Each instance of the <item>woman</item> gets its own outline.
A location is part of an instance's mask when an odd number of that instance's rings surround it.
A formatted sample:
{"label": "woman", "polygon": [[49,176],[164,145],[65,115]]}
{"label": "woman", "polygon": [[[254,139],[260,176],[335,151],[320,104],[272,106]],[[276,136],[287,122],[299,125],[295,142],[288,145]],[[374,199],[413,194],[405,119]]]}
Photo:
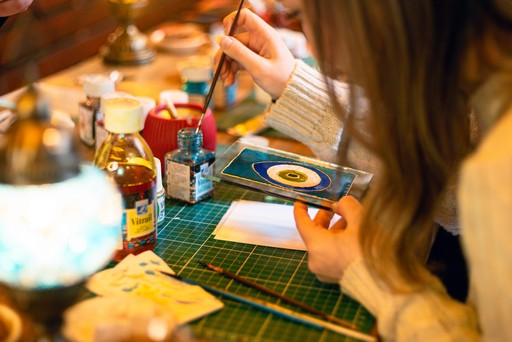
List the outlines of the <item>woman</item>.
{"label": "woman", "polygon": [[[227,84],[232,83],[235,74],[242,66],[252,75],[256,83],[277,99],[266,116],[267,124],[309,146],[320,159],[345,165],[373,173],[374,177],[369,192],[373,192],[374,185],[380,181],[382,167],[377,155],[356,139],[347,139],[348,134],[342,134],[345,119],[335,113],[341,109],[336,108],[336,104],[347,109],[352,105],[358,111],[351,114],[352,121],[364,131],[365,119],[368,115],[367,106],[361,91],[350,92],[348,84],[331,81],[333,87],[336,87],[339,103],[332,104],[325,76],[300,61],[295,61],[284,43],[280,40],[276,31],[248,11],[244,11],[239,22],[240,29],[248,32],[236,34],[237,40],[227,37],[222,40],[224,52],[230,56],[231,62],[221,75]],[[458,239],[459,229],[455,196],[455,183],[453,180],[447,187],[446,193],[436,210],[433,220],[436,224],[428,228],[425,232],[429,237],[425,244],[425,250],[431,245],[431,237],[436,236],[427,263],[442,280],[450,295],[459,300],[464,301],[467,295],[467,274]],[[301,1],[287,0],[282,2],[292,13],[300,13],[297,8]],[[234,14],[225,19],[225,29],[228,30]],[[437,231],[437,226],[444,228]]]}
{"label": "woman", "polygon": [[[322,212],[312,221],[304,205],[296,204],[295,215],[298,228],[308,248],[310,269],[322,280],[339,282],[342,289],[364,304],[377,318],[380,335],[387,340],[424,340],[428,341],[485,339],[495,341],[512,340],[506,319],[512,315],[512,297],[507,288],[512,282],[509,270],[512,260],[510,252],[512,218],[511,191],[512,140],[509,133],[512,128],[511,92],[512,68],[512,10],[509,0],[411,1],[387,0],[376,1],[303,0],[305,27],[323,71],[334,78],[342,73],[348,75],[351,84],[364,89],[371,115],[365,125],[367,132],[362,132],[353,118],[358,109],[337,107],[343,117],[344,127],[357,142],[377,155],[382,165],[379,181],[363,207],[351,197],[345,197],[333,208],[344,218],[327,231],[330,213]],[[459,186],[460,214],[467,257],[472,273],[474,295],[480,329],[472,306],[459,304],[448,297],[436,278],[423,266],[431,223],[450,178],[455,176],[466,156],[462,168]],[[470,106],[474,108],[482,131],[482,142],[471,156],[467,157],[472,150],[467,112]],[[229,37],[220,45],[229,56]],[[259,51],[265,56],[264,44]]]}

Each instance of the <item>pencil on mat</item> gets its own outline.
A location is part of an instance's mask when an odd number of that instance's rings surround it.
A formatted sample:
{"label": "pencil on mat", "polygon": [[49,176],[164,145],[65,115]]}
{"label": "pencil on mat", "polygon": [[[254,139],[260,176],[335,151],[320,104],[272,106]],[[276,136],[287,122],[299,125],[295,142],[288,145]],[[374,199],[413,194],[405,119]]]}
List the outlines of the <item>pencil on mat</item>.
{"label": "pencil on mat", "polygon": [[309,312],[319,316],[323,318],[332,323],[352,329],[358,328],[353,324],[339,318],[335,316],[321,311],[309,305],[291,298],[287,297],[280,293],[257,283],[248,279],[223,269],[222,268],[199,260],[198,262],[202,265],[227,277],[232,279],[270,295],[280,299],[286,302],[301,308]]}

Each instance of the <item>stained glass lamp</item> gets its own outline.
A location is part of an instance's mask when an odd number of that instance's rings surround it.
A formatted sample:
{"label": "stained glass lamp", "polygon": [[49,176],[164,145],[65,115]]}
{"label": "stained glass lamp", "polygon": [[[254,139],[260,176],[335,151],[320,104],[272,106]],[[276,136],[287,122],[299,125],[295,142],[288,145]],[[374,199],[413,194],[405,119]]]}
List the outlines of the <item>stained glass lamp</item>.
{"label": "stained glass lamp", "polygon": [[119,241],[122,212],[121,197],[114,184],[109,181],[101,171],[93,166],[81,166],[74,131],[54,126],[50,123],[50,112],[48,104],[32,85],[20,98],[17,104],[17,120],[4,135],[0,135],[0,281],[23,311],[48,332],[59,326],[62,312],[77,299],[83,289],[83,284],[86,278],[106,265],[111,258]]}

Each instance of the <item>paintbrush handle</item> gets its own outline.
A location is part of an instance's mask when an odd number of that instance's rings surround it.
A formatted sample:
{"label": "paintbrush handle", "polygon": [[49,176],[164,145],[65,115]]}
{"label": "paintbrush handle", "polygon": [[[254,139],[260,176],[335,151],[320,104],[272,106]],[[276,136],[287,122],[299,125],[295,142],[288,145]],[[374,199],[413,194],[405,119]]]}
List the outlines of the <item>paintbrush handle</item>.
{"label": "paintbrush handle", "polygon": [[216,70],[210,87],[207,96],[206,96],[204,104],[198,124],[196,130],[196,135],[199,131],[203,121],[214,91],[215,86],[219,77],[225,58],[225,54],[223,53],[222,53]]}
{"label": "paintbrush handle", "polygon": [[289,297],[287,297],[280,293],[243,277],[237,275],[228,271],[223,270],[223,274],[228,277],[246,285],[261,291],[265,293],[278,298],[284,301],[294,305],[303,309],[311,313],[315,314],[324,318],[331,322],[348,328],[355,329],[356,327],[354,324],[338,318],[335,316],[323,312],[316,308],[304,303]]}
{"label": "paintbrush handle", "polygon": [[270,303],[254,298],[239,295],[208,285],[197,282],[192,280],[179,277],[167,273],[161,272],[163,273],[179,279],[189,284],[197,285],[209,292],[243,303],[280,316],[318,329],[325,329],[364,341],[375,342],[376,338],[370,335],[324,321],[287,309],[275,304]]}
{"label": "paintbrush handle", "polygon": [[[205,116],[208,107],[210,102],[217,82],[223,65],[226,57],[226,54],[222,53],[213,78],[210,88],[206,97],[202,111],[195,133],[198,134]],[[239,16],[240,12],[243,7],[244,0],[240,0],[239,6],[234,19],[228,35],[231,36],[234,34]]]}

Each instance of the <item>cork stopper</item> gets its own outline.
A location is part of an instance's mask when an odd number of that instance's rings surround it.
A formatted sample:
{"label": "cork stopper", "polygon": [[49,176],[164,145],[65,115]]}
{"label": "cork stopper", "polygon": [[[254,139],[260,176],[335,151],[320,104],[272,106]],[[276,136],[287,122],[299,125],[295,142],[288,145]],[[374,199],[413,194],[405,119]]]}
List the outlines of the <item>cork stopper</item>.
{"label": "cork stopper", "polygon": [[110,93],[115,91],[115,82],[107,76],[101,75],[87,75],[84,80],[84,91],[87,96],[96,97],[100,97],[105,94]]}
{"label": "cork stopper", "polygon": [[131,98],[112,98],[106,100],[104,109],[105,111],[105,129],[110,132],[118,134],[125,133],[132,133],[139,132],[143,126],[143,109],[142,105],[138,100]]}

